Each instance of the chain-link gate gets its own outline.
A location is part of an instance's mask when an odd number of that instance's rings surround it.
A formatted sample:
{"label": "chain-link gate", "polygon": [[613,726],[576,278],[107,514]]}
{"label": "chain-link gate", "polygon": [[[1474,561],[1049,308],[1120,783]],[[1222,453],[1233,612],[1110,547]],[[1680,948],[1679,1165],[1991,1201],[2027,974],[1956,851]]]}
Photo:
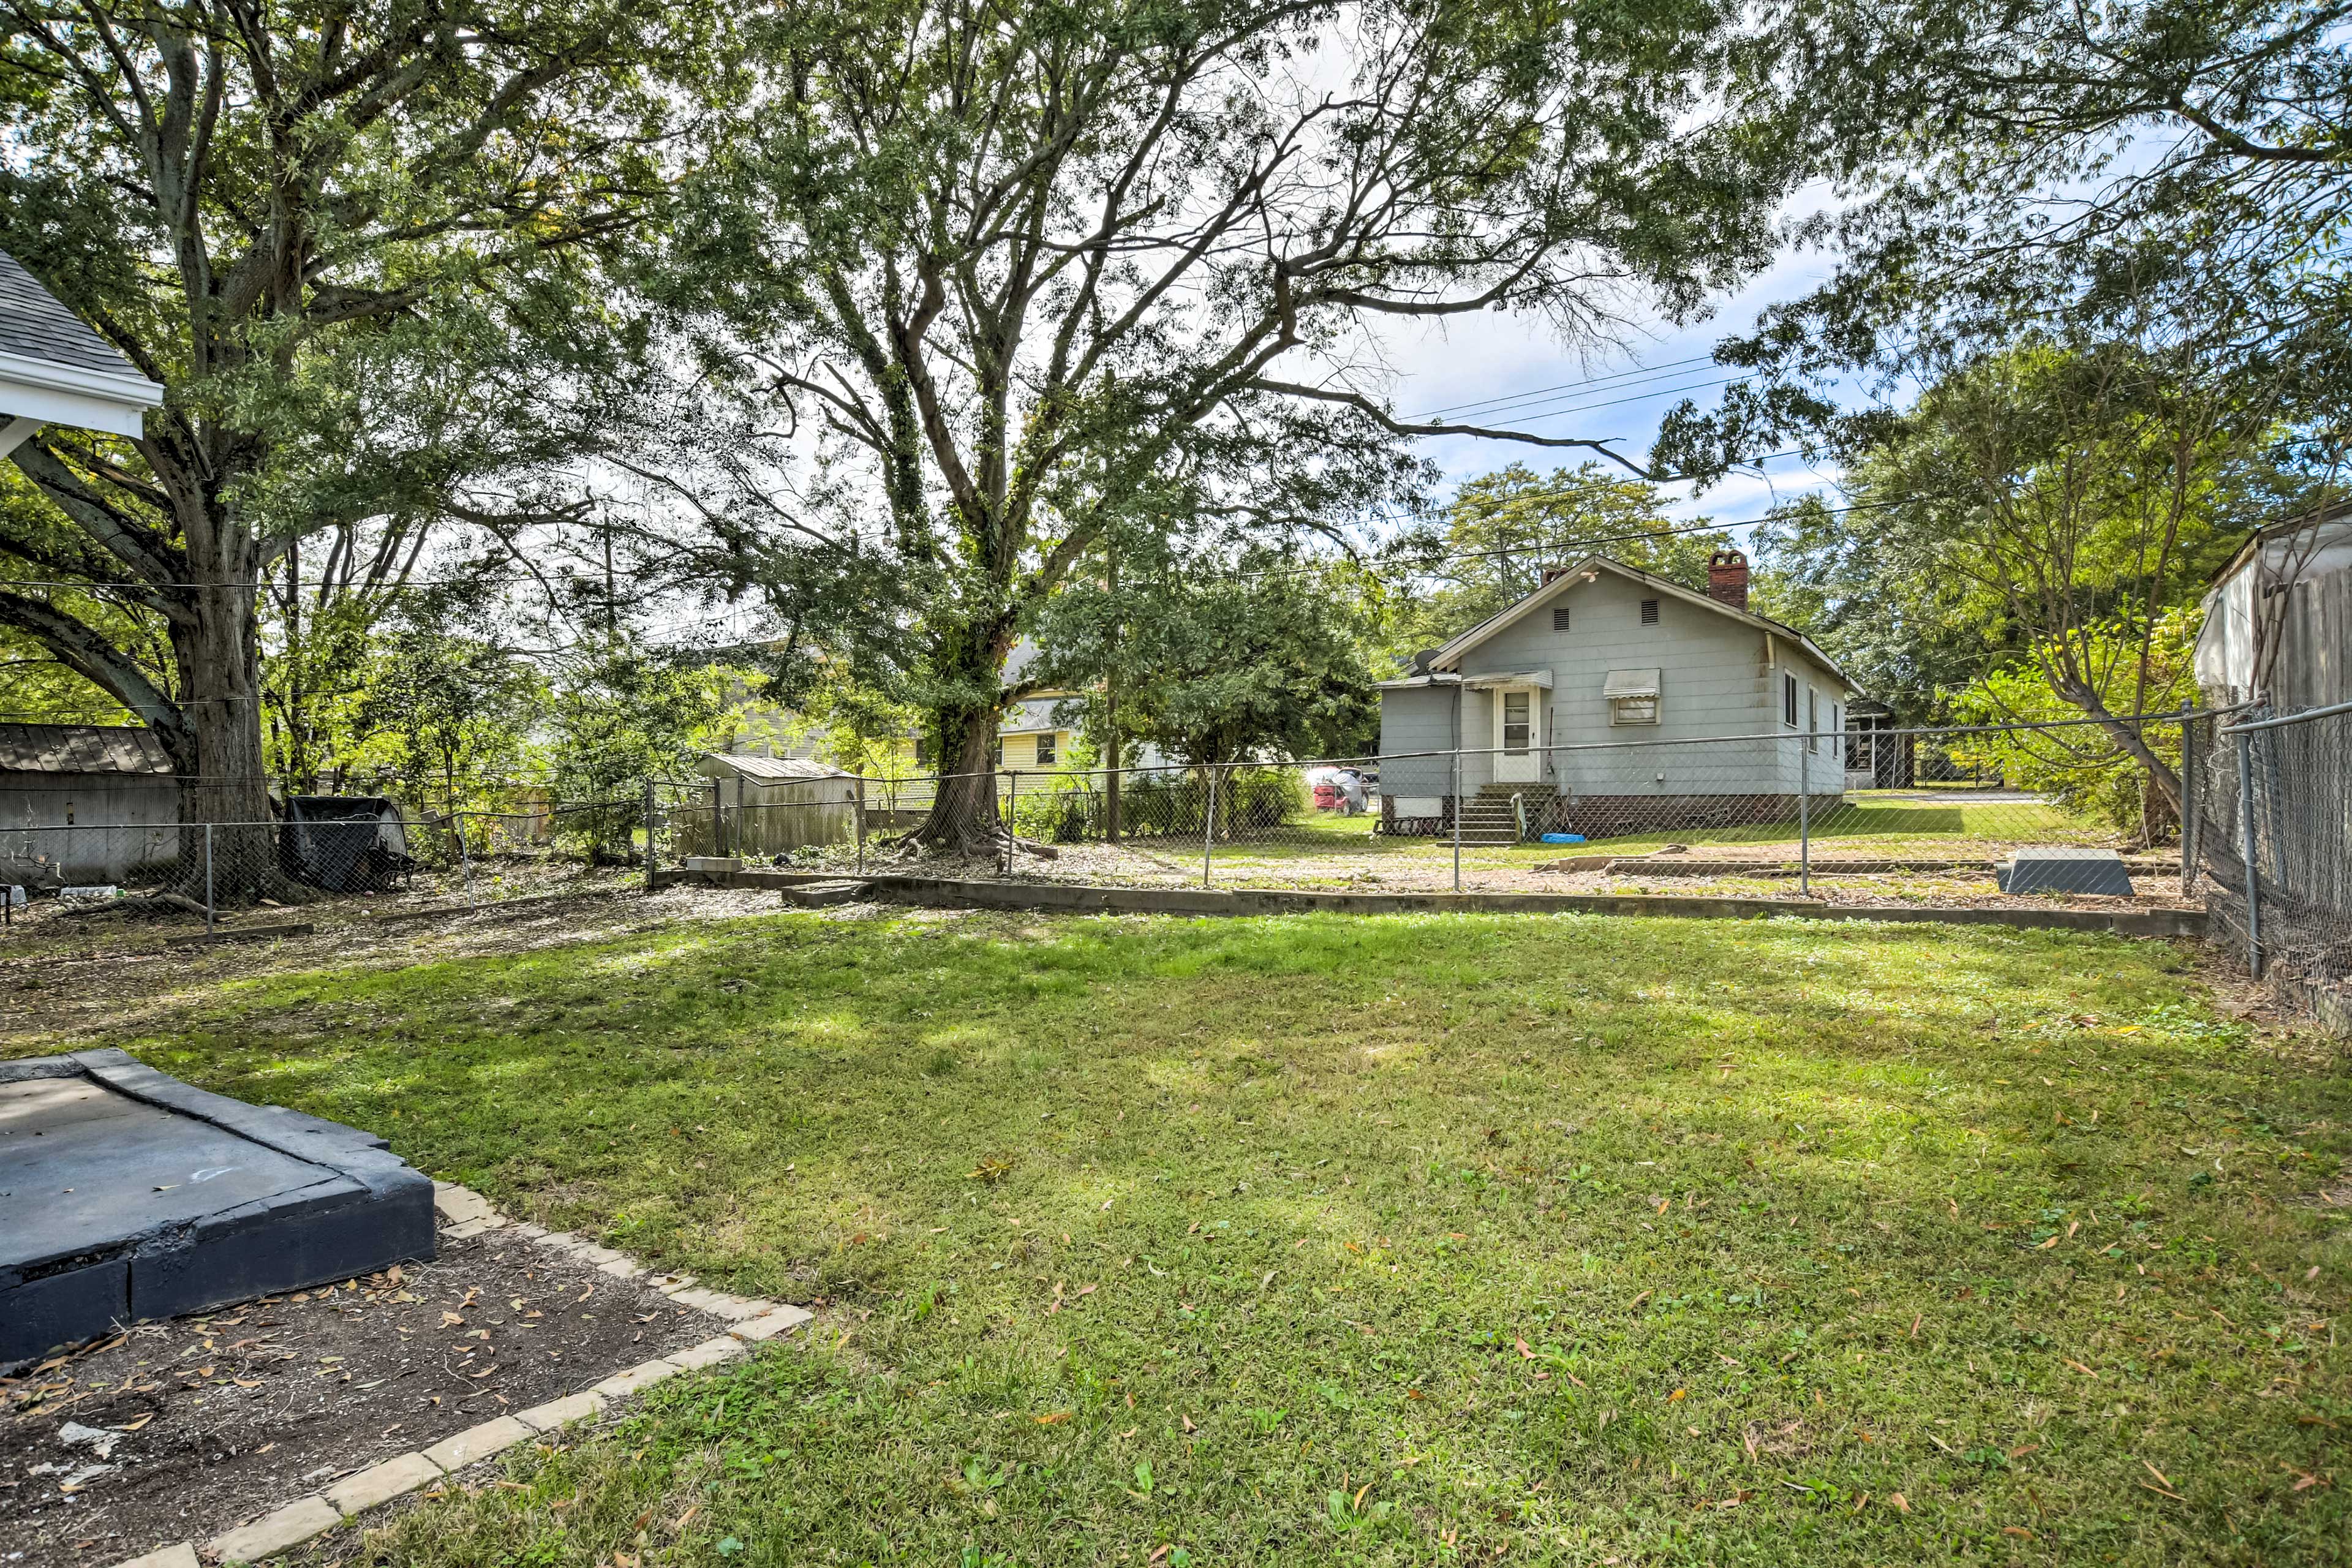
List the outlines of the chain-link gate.
{"label": "chain-link gate", "polygon": [[2352,703],[2282,715],[2256,711],[2232,721],[2209,720],[2200,728],[2202,789],[2189,831],[2190,852],[2217,944],[2238,958],[2250,976],[2270,982],[2274,992],[2339,1033],[2352,1033]]}

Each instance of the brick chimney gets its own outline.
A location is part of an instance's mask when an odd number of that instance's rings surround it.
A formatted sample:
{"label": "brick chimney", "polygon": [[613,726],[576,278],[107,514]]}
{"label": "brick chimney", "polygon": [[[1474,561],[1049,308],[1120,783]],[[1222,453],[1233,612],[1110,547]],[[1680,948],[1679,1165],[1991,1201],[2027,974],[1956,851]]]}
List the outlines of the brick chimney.
{"label": "brick chimney", "polygon": [[1748,560],[1742,552],[1734,548],[1717,552],[1711,556],[1708,565],[1708,593],[1711,597],[1736,609],[1747,611],[1750,574]]}

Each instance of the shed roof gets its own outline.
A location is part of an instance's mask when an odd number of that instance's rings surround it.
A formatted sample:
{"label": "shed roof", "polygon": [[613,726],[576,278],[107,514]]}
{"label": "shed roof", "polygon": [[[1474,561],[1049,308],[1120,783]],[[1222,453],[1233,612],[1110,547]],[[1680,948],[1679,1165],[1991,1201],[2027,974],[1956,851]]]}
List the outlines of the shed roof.
{"label": "shed roof", "polygon": [[705,771],[714,777],[732,773],[758,782],[794,782],[849,775],[838,767],[811,761],[721,752],[704,752]]}
{"label": "shed roof", "polygon": [[0,772],[47,774],[86,774],[110,773],[168,776],[173,772],[169,756],[152,731],[125,727],[0,723]]}

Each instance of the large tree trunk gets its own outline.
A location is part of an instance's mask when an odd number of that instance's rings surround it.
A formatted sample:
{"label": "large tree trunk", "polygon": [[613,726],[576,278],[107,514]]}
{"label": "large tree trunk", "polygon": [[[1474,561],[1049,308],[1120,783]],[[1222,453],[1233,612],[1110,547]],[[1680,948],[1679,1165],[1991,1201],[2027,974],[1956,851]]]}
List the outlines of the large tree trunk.
{"label": "large tree trunk", "polygon": [[171,613],[171,632],[188,757],[175,758],[181,766],[180,807],[184,825],[212,824],[209,887],[216,902],[245,903],[284,889],[268,787],[262,733],[255,574],[257,549],[235,522],[208,518],[210,527],[190,530],[188,556],[193,584]]}
{"label": "large tree trunk", "polygon": [[998,807],[994,754],[999,718],[996,706],[970,706],[940,714],[941,757],[934,799],[925,821],[904,842],[930,854],[971,855],[995,852],[1008,834]]}

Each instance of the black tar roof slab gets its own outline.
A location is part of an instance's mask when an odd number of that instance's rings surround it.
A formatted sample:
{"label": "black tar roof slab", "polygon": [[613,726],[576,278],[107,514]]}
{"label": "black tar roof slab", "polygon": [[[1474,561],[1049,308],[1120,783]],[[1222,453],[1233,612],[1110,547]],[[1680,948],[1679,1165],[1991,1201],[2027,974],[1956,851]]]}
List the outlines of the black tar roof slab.
{"label": "black tar roof slab", "polygon": [[257,1106],[197,1089],[113,1049],[0,1063],[0,1368],[140,1319],[166,1317],[379,1269],[434,1253],[432,1183],[389,1152],[380,1137],[282,1108]]}

